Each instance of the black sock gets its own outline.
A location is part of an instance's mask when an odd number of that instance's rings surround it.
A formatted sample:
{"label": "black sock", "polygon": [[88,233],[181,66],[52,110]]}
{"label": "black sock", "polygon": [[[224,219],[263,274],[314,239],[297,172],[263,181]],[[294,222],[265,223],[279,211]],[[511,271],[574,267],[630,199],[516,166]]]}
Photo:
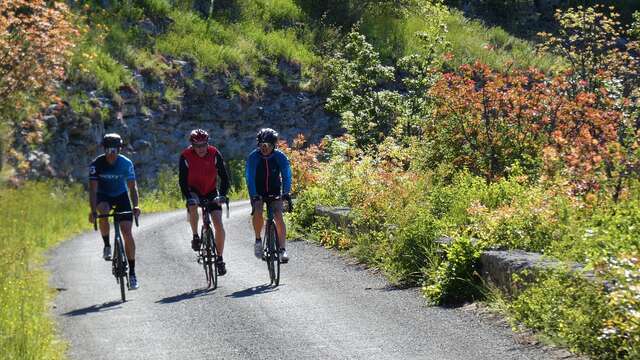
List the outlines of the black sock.
{"label": "black sock", "polygon": [[135,275],[135,260],[128,260],[129,270],[129,274],[130,276]]}
{"label": "black sock", "polygon": [[218,256],[217,259],[218,262],[223,262],[223,257],[222,256]]}
{"label": "black sock", "polygon": [[256,242],[261,242],[261,238],[259,236],[257,239],[256,237]]}
{"label": "black sock", "polygon": [[193,234],[193,238],[195,239],[199,239],[199,235],[197,234]]}
{"label": "black sock", "polygon": [[109,235],[105,235],[103,236],[102,236],[104,244],[104,246],[110,246],[109,237]]}

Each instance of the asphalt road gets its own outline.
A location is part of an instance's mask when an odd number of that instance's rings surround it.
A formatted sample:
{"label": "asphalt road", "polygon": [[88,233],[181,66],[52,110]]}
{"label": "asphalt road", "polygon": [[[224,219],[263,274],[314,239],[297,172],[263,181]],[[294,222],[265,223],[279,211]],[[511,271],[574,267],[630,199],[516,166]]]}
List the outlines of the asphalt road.
{"label": "asphalt road", "polygon": [[53,309],[62,336],[69,341],[69,358],[74,359],[411,359],[548,359],[552,357],[543,347],[522,345],[510,330],[467,311],[426,306],[417,289],[399,290],[390,287],[383,277],[352,263],[335,252],[304,242],[289,242],[290,264],[283,265],[281,285],[275,288],[269,286],[266,264],[253,257],[253,238],[247,201],[232,204],[230,219],[224,219],[228,237],[225,252],[228,274],[219,278],[219,289],[206,292],[204,273],[190,247],[190,232],[184,211],[144,216],[134,233],[137,246],[137,271],[141,289],[127,292],[128,302],[120,303],[119,289],[110,271],[110,264],[101,259],[102,243],[98,233],[92,232],[78,236],[65,242],[51,252],[48,268],[52,273],[51,285],[58,290]]}

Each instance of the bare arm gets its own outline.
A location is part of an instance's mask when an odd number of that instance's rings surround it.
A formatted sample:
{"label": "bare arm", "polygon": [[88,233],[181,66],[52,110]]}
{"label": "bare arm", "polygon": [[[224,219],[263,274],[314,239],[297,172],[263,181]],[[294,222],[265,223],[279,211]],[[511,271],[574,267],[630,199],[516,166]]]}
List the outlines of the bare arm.
{"label": "bare arm", "polygon": [[89,196],[90,208],[92,213],[96,213],[97,205],[97,195],[98,181],[96,180],[90,180],[89,183]]}
{"label": "bare arm", "polygon": [[134,209],[139,208],[139,196],[138,192],[137,183],[135,180],[129,180],[128,179],[127,184],[129,191],[131,202],[132,202],[132,206]]}

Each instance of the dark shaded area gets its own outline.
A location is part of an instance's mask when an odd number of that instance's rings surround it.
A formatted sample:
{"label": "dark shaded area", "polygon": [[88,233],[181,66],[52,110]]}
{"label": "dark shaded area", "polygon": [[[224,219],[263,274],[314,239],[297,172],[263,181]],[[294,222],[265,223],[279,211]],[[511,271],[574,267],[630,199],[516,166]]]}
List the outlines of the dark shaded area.
{"label": "dark shaded area", "polygon": [[163,299],[156,301],[156,303],[165,304],[169,304],[191,299],[198,297],[207,295],[211,290],[210,288],[200,288],[202,289],[197,289],[173,296],[163,298]]}
{"label": "dark shaded area", "polygon": [[74,316],[87,315],[87,314],[99,312],[111,310],[115,310],[115,307],[123,303],[120,301],[113,301],[107,302],[102,304],[89,306],[84,308],[74,310],[63,314],[65,316]]}
{"label": "dark shaded area", "polygon": [[255,287],[248,288],[244,290],[238,291],[226,296],[232,298],[242,298],[251,296],[256,295],[268,293],[279,290],[275,287],[265,284]]}
{"label": "dark shaded area", "polygon": [[499,26],[513,35],[535,41],[537,32],[553,32],[557,27],[554,17],[555,10],[564,10],[571,7],[601,5],[608,6],[614,6],[617,12],[621,15],[620,19],[623,25],[628,25],[632,23],[632,16],[635,11],[640,11],[640,1],[634,0],[445,0],[446,4],[462,11],[466,17],[482,21],[491,26]]}

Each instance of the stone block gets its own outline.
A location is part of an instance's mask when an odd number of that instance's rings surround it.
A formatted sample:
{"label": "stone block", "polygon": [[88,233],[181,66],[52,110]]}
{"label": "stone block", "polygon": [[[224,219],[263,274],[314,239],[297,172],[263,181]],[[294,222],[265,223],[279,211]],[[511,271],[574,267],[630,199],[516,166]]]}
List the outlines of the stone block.
{"label": "stone block", "polygon": [[331,222],[338,227],[347,227],[351,225],[351,221],[350,215],[351,209],[348,207],[336,207],[320,206],[316,206],[315,211],[316,215],[328,217]]}

